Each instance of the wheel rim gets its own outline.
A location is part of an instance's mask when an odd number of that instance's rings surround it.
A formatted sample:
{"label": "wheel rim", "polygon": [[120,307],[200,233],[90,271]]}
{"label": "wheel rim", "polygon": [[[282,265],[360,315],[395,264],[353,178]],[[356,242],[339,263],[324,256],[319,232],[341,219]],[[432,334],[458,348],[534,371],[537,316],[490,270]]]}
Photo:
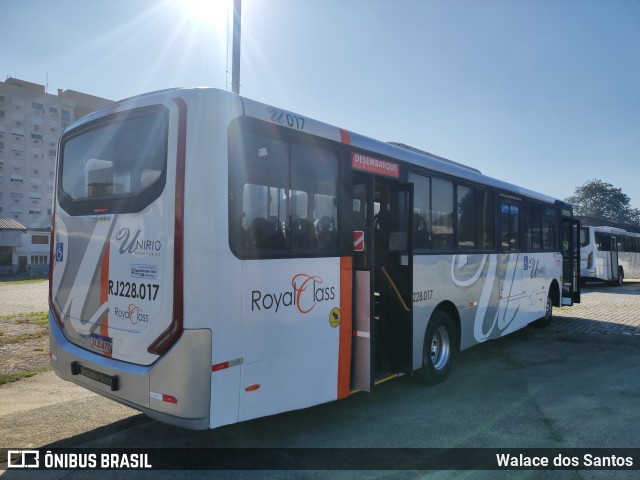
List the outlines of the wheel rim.
{"label": "wheel rim", "polygon": [[450,341],[448,331],[444,326],[440,326],[435,332],[431,340],[430,351],[430,356],[433,367],[437,370],[443,369],[449,360],[450,354]]}

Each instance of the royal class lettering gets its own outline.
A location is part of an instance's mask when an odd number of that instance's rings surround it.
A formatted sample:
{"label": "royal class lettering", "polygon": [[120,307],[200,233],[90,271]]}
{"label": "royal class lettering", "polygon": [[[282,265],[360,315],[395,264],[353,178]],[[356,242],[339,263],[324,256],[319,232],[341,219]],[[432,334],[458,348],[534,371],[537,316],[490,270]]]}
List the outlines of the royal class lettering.
{"label": "royal class lettering", "polygon": [[295,307],[300,313],[305,314],[313,310],[318,303],[335,300],[335,286],[323,286],[323,279],[319,276],[304,274],[297,274],[292,278],[291,285],[292,289],[287,291],[274,293],[257,290],[253,290],[251,294],[251,311],[273,310],[277,313],[282,307]]}
{"label": "royal class lettering", "polygon": [[109,280],[108,285],[108,289],[109,295],[142,300],[149,300],[153,301],[156,300],[160,286],[159,284],[139,282],[119,281]]}
{"label": "royal class lettering", "polygon": [[122,319],[127,319],[134,325],[140,322],[149,323],[149,315],[144,313],[143,312],[141,307],[134,304],[130,304],[127,309],[121,309],[115,306],[114,313],[115,317]]}
{"label": "royal class lettering", "polygon": [[126,227],[122,227],[116,232],[115,239],[121,242],[118,253],[123,254],[127,253],[139,256],[159,256],[162,245],[160,240],[152,240],[141,238],[141,230],[137,230],[132,236],[130,229]]}

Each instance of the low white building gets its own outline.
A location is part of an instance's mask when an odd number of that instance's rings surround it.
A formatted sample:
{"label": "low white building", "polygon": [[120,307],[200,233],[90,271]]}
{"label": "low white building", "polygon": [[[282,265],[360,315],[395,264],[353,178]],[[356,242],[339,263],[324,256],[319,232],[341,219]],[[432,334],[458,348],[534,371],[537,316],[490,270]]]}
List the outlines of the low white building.
{"label": "low white building", "polygon": [[22,247],[23,240],[26,235],[27,230],[24,226],[14,219],[6,218],[0,218],[0,275],[14,275],[18,274],[20,269],[18,257],[16,252],[18,248]]}

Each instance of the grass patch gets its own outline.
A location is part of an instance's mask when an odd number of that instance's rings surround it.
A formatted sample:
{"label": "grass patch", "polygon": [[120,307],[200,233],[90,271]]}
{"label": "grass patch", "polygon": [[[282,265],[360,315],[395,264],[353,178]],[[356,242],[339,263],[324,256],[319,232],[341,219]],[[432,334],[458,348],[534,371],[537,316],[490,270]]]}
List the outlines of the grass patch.
{"label": "grass patch", "polygon": [[0,319],[12,319],[17,318],[19,323],[29,323],[36,324],[44,326],[48,325],[48,311],[40,311],[42,312],[18,313],[8,314],[4,315],[0,315]]}
{"label": "grass patch", "polygon": [[27,333],[23,333],[14,337],[15,341],[15,342],[12,343],[17,343],[22,342],[27,340],[41,338],[49,334],[46,330],[42,330],[42,331]]}
{"label": "grass patch", "polygon": [[21,379],[31,377],[49,370],[49,366],[48,368],[44,368],[30,371],[17,373],[9,375],[0,374],[0,385],[8,383],[17,381]]}
{"label": "grass patch", "polygon": [[49,320],[48,311],[42,311],[40,312],[35,312],[23,314],[20,315],[21,319],[18,321],[21,323],[30,323],[39,325],[44,326],[48,326]]}
{"label": "grass patch", "polygon": [[7,332],[12,332],[10,327],[7,331],[7,327],[0,329],[0,346],[22,343],[30,340],[43,338],[47,336],[49,332],[48,316],[48,312],[34,312],[15,315],[16,314],[7,315],[0,317],[3,320],[7,320],[15,325],[32,325],[22,329],[23,333],[12,334]]}

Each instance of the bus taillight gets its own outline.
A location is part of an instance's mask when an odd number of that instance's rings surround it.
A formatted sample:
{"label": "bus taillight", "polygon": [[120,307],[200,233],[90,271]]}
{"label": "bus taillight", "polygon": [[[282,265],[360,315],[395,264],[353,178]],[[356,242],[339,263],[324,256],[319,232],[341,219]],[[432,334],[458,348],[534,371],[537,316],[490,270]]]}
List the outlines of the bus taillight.
{"label": "bus taillight", "polygon": [[55,239],[55,229],[56,207],[54,202],[54,206],[52,214],[51,227],[49,257],[49,309],[56,323],[62,329],[63,327],[62,320],[54,305],[53,288],[53,271],[55,263],[55,253],[54,249]]}

